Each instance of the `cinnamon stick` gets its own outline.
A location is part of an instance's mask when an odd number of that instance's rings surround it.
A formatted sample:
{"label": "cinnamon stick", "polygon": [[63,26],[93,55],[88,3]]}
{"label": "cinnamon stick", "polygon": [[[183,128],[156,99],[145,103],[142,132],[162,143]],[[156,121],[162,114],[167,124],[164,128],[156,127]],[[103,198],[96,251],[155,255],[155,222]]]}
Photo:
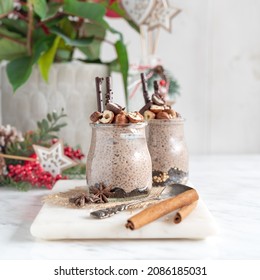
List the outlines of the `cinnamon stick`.
{"label": "cinnamon stick", "polygon": [[0,157],[4,158],[17,160],[28,161],[35,161],[38,159],[33,158],[20,156],[5,154],[0,153]]}
{"label": "cinnamon stick", "polygon": [[173,221],[174,221],[175,224],[178,224],[179,223],[184,219],[196,208],[198,201],[196,201],[194,202],[179,209],[179,210],[174,217]]}
{"label": "cinnamon stick", "polygon": [[96,87],[97,103],[97,107],[99,112],[103,112],[103,105],[102,90],[101,86],[103,79],[103,78],[96,77],[95,79],[96,83]]}
{"label": "cinnamon stick", "polygon": [[142,84],[143,95],[145,103],[146,104],[150,102],[151,101],[149,97],[147,86],[145,75],[146,74],[142,73],[140,74],[141,78]]}
{"label": "cinnamon stick", "polygon": [[182,207],[190,204],[197,200],[198,200],[198,195],[195,189],[191,189],[184,192],[176,196],[162,201],[145,209],[127,220],[126,227],[132,230],[138,229],[147,224],[169,213]]}

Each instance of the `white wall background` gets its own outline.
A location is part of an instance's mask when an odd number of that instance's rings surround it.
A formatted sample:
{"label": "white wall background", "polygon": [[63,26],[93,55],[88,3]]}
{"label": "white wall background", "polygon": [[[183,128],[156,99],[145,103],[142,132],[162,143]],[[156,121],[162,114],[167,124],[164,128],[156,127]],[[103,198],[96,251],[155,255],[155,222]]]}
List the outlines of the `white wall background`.
{"label": "white wall background", "polygon": [[[182,13],[173,20],[173,34],[161,31],[158,54],[166,67],[173,72],[181,87],[181,95],[174,108],[187,118],[186,127],[186,136],[190,152],[194,154],[227,153],[260,153],[260,0],[168,0],[171,4],[182,9]],[[119,20],[111,19],[110,23],[116,28],[123,32],[127,43],[131,62],[137,62],[141,59],[140,40],[137,33],[129,28],[127,24]],[[122,102],[123,95],[120,77],[114,75],[114,89],[117,94],[117,101]],[[108,59],[114,55],[109,47],[103,49],[103,58]]]}

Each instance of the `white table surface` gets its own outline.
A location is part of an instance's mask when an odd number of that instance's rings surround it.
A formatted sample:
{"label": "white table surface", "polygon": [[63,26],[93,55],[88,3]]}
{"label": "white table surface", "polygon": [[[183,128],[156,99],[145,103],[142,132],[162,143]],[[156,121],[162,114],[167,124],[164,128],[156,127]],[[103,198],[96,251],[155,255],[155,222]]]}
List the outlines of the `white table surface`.
{"label": "white table surface", "polygon": [[43,189],[36,189],[25,192],[21,192],[8,187],[0,187],[0,259],[225,259],[260,259],[260,155],[233,155],[231,156],[192,156],[190,162],[190,179],[198,190],[201,196],[218,223],[219,233],[215,236],[202,240],[124,240],[118,241],[114,240],[108,241],[97,240],[87,241],[44,241],[34,239],[30,233],[30,227],[42,205],[41,198],[50,191]]}

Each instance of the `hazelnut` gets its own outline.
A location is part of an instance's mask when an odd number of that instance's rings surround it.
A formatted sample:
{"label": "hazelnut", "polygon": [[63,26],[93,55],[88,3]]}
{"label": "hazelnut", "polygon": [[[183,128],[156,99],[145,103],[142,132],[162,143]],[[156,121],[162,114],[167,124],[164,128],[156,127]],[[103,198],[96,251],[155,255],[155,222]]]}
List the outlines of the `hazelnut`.
{"label": "hazelnut", "polygon": [[157,113],[160,112],[164,110],[164,106],[153,105],[150,107],[150,111],[155,112],[153,113]]}
{"label": "hazelnut", "polygon": [[144,105],[140,110],[139,113],[141,113],[143,116],[145,111],[150,109],[150,108],[153,103],[150,101]]}
{"label": "hazelnut", "polygon": [[106,110],[112,111],[114,114],[118,114],[123,110],[121,106],[115,103],[111,103],[111,102],[106,105]]}
{"label": "hazelnut", "polygon": [[181,114],[177,112],[176,113],[176,117],[178,118],[182,118]]}
{"label": "hazelnut", "polygon": [[95,112],[90,115],[90,120],[95,123],[95,122],[99,121],[100,118],[102,118],[102,113],[101,113],[97,111]]}
{"label": "hazelnut", "polygon": [[170,115],[166,112],[160,112],[156,114],[156,119],[170,119]]}
{"label": "hazelnut", "polygon": [[164,107],[165,110],[170,109],[171,109],[171,105],[169,105],[165,104]]}
{"label": "hazelnut", "polygon": [[153,111],[147,110],[144,112],[144,119],[148,121],[148,120],[155,119],[155,115],[156,117],[155,113],[151,112]]}
{"label": "hazelnut", "polygon": [[162,112],[167,112],[165,113],[169,114],[170,118],[176,118],[177,116],[176,110],[175,112],[173,109],[166,109]]}
{"label": "hazelnut", "polygon": [[112,111],[106,110],[103,112],[102,118],[100,120],[101,123],[105,124],[109,124],[113,122],[114,117],[114,113]]}
{"label": "hazelnut", "polygon": [[120,124],[125,124],[129,122],[127,117],[125,113],[124,112],[120,112],[122,113],[116,115],[114,119],[114,123],[117,124],[122,125]]}
{"label": "hazelnut", "polygon": [[165,102],[162,98],[162,97],[157,94],[153,94],[152,97],[152,102],[156,105],[157,105],[161,106],[165,104]]}
{"label": "hazelnut", "polygon": [[143,122],[144,120],[143,116],[138,112],[136,111],[134,112],[129,112],[127,115],[128,118],[131,123],[134,123]]}

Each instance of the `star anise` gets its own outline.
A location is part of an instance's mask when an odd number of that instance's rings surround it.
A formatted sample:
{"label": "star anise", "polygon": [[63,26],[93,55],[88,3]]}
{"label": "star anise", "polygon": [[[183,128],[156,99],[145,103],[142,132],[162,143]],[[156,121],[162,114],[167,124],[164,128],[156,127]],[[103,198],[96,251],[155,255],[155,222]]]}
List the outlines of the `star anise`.
{"label": "star anise", "polygon": [[101,204],[102,203],[106,203],[108,202],[108,198],[112,195],[111,188],[112,190],[112,186],[107,186],[103,183],[98,183],[93,186],[91,186],[89,190],[91,194],[92,194],[96,197],[99,198]]}
{"label": "star anise", "polygon": [[86,193],[82,193],[78,195],[70,198],[69,201],[69,202],[74,204],[79,207],[82,207],[86,205],[86,204],[93,203],[99,203],[99,198],[94,196],[95,195],[89,195]]}

